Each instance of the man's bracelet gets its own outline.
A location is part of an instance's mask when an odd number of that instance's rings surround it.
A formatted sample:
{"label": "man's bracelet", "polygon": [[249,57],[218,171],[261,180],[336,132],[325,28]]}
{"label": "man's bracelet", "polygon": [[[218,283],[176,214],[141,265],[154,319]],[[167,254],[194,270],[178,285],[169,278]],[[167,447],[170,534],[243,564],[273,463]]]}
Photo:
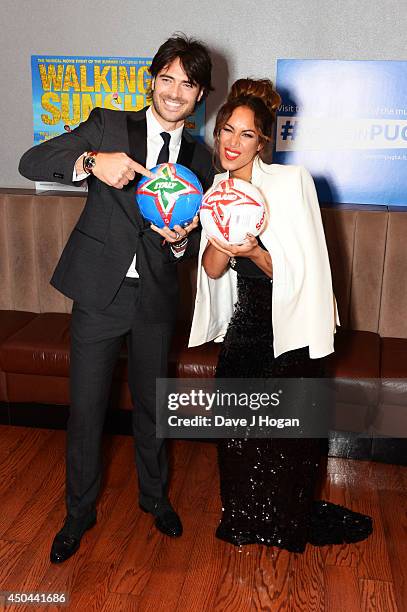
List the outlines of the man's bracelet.
{"label": "man's bracelet", "polygon": [[184,239],[179,242],[171,244],[171,247],[176,250],[182,250],[186,248],[188,242],[188,238],[187,235]]}

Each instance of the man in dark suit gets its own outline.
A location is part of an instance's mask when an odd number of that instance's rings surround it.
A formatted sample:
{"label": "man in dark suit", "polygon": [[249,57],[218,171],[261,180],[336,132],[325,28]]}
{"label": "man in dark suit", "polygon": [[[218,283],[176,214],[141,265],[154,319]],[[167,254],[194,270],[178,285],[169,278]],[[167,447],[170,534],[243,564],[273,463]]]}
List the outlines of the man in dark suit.
{"label": "man in dark suit", "polygon": [[51,562],[60,563],[78,551],[82,534],[96,523],[96,502],[101,480],[101,438],[113,372],[124,336],[128,347],[128,380],[134,406],[133,419],[140,508],[154,516],[156,528],[173,538],[182,534],[182,525],[167,496],[168,470],[165,444],[155,436],[155,391],[156,377],[166,377],[168,352],[175,318],[178,292],[176,262],[196,249],[199,238],[196,218],[185,228],[159,229],[144,222],[135,203],[134,187],[141,175],[153,177],[148,169],[163,161],[177,162],[189,167],[207,188],[213,177],[210,153],[184,130],[185,119],[211,89],[211,61],[206,47],[199,42],[182,36],[169,38],[160,48],[152,61],[152,105],[138,112],[118,111],[94,108],[87,120],[72,131],[30,149],[21,159],[19,171],[30,180],[54,181],[69,184],[88,178],[88,195],[86,205],[65,247],[51,281],[56,288],[74,300],[71,324],[71,402],[67,436],[66,518],[63,528],[56,534],[51,550]]}

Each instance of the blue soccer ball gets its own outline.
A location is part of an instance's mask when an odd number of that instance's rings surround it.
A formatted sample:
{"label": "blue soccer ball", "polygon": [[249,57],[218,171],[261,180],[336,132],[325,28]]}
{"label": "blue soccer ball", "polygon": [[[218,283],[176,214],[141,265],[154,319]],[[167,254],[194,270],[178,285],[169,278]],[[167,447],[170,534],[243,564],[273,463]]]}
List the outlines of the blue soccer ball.
{"label": "blue soccer ball", "polygon": [[152,179],[144,177],[140,180],[136,188],[136,201],[143,217],[148,221],[160,228],[167,227],[171,229],[176,225],[185,226],[189,224],[197,213],[202,202],[203,192],[201,183],[192,171],[180,164],[174,163],[163,163],[151,169],[156,176]]}

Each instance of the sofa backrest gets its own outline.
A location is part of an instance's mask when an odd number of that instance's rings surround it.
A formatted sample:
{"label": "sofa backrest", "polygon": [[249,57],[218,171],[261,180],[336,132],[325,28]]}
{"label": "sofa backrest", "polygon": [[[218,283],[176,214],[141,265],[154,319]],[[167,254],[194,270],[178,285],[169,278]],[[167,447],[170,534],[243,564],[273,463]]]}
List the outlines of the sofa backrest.
{"label": "sofa backrest", "polygon": [[378,332],[383,337],[392,337],[407,338],[407,212],[391,212],[388,217],[386,251],[384,262],[381,304]]}
{"label": "sofa backrest", "polygon": [[71,312],[72,303],[49,284],[49,280],[64,246],[84,206],[84,197],[57,195],[37,195],[29,190],[12,190],[8,193],[1,189],[0,199],[0,309],[5,309],[36,312]]}
{"label": "sofa backrest", "polygon": [[321,210],[331,266],[335,294],[338,302],[341,325],[346,329],[370,331],[378,333],[383,337],[394,337],[407,338],[407,319],[405,315],[407,308],[407,251],[406,247],[407,225],[407,213],[360,207],[353,209],[338,207],[325,207]]}
{"label": "sofa backrest", "polygon": [[[407,213],[361,209],[357,210],[327,207],[321,210],[330,258],[335,292],[338,303],[341,323],[344,328],[377,332],[383,336],[407,338],[407,251],[405,244],[407,233]],[[0,195],[0,309],[24,310],[34,312],[70,312],[72,303],[49,284],[49,280],[64,245],[85,204],[83,195],[36,194],[28,190],[3,190]],[[187,321],[191,319],[196,279],[196,264],[191,260],[179,266],[181,281],[180,320]]]}

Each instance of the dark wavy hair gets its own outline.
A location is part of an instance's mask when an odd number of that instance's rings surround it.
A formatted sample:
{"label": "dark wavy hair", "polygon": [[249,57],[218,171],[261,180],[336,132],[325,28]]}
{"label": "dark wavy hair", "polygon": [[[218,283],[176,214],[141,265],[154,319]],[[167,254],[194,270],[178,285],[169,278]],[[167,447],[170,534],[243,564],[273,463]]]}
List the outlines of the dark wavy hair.
{"label": "dark wavy hair", "polygon": [[266,163],[270,163],[271,160],[276,112],[281,102],[281,98],[274,88],[272,82],[267,79],[251,79],[247,78],[237,80],[232,86],[226,102],[219,110],[217,115],[214,129],[215,147],[215,154],[217,154],[220,131],[225,125],[236,108],[243,106],[252,110],[254,115],[254,123],[259,136],[259,141],[262,146],[259,152],[259,157]]}
{"label": "dark wavy hair", "polygon": [[211,79],[212,64],[209,52],[206,46],[200,41],[196,39],[188,37],[184,34],[179,34],[170,38],[161,45],[153,59],[149,70],[153,78],[162,70],[178,58],[183,68],[191,83],[200,87],[203,91],[202,100],[213,90]]}

